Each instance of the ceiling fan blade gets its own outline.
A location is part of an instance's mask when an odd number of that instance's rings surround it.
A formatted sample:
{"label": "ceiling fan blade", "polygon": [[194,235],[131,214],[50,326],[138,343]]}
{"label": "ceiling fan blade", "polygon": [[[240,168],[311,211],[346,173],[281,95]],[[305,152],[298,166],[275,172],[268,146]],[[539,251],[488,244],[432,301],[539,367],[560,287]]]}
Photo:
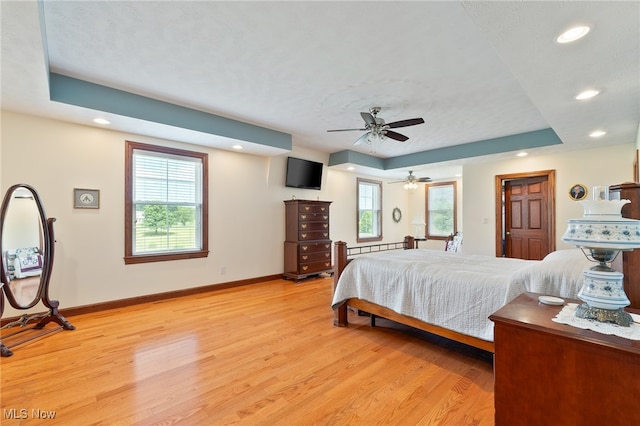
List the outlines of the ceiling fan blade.
{"label": "ceiling fan blade", "polygon": [[397,181],[387,182],[391,184],[392,183],[405,183],[406,181],[407,180],[403,180],[401,181]]}
{"label": "ceiling fan blade", "polygon": [[327,132],[334,132],[351,131],[364,131],[368,130],[365,128],[361,128],[363,129],[339,129],[327,130]]}
{"label": "ceiling fan blade", "polygon": [[384,131],[383,130],[384,135],[389,138],[403,142],[409,139],[408,137],[399,133],[393,131],[388,130]]}
{"label": "ceiling fan blade", "polygon": [[368,126],[372,126],[376,125],[376,121],[374,117],[371,113],[365,112],[360,112],[361,116],[365,122]]}
{"label": "ceiling fan blade", "polygon": [[423,183],[430,182],[433,180],[429,177],[424,177],[422,178],[417,178],[416,181],[419,182]]}
{"label": "ceiling fan blade", "polygon": [[364,134],[357,140],[355,141],[354,146],[360,145],[365,142],[365,141],[370,134],[370,132],[368,132]]}
{"label": "ceiling fan blade", "polygon": [[425,123],[423,118],[413,118],[415,119],[410,119],[398,121],[385,124],[389,128],[394,128],[411,126]]}

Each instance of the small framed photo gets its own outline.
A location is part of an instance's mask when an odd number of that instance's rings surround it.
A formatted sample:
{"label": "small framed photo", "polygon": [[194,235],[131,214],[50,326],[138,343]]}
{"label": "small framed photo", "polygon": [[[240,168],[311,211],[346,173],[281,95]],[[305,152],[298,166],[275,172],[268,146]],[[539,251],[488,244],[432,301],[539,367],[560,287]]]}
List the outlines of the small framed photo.
{"label": "small framed photo", "polygon": [[83,209],[99,209],[100,205],[100,191],[96,189],[84,189],[74,188],[74,208]]}
{"label": "small framed photo", "polygon": [[570,187],[569,192],[569,196],[572,200],[577,201],[583,200],[587,197],[588,191],[586,186],[582,184],[575,184]]}

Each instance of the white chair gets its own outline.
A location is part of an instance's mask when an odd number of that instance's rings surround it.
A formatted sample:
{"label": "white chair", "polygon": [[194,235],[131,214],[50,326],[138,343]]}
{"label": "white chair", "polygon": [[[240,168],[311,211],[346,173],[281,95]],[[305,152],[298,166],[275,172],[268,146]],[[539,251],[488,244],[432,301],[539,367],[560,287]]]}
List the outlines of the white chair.
{"label": "white chair", "polygon": [[457,232],[449,236],[446,241],[445,246],[445,251],[450,252],[462,252],[462,243],[463,237],[461,232]]}

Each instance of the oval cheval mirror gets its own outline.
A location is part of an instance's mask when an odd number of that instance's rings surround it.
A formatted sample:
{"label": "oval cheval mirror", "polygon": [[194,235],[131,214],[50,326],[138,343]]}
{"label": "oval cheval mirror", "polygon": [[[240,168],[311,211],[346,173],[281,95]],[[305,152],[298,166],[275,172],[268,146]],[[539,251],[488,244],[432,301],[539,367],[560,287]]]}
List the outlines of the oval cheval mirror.
{"label": "oval cheval mirror", "polygon": [[[14,309],[23,310],[34,308],[41,300],[49,312],[23,315],[18,319],[2,326],[2,340],[0,344],[0,356],[12,356],[11,348],[62,329],[76,329],[58,311],[59,302],[49,298],[49,282],[53,265],[54,253],[53,218],[47,219],[37,191],[31,186],[24,184],[11,186],[5,195],[0,212],[0,250],[1,254],[0,275],[2,284],[0,293],[0,318],[4,310],[4,297]],[[50,322],[57,324],[56,328],[44,328]],[[14,326],[19,326],[18,331],[9,331]]]}

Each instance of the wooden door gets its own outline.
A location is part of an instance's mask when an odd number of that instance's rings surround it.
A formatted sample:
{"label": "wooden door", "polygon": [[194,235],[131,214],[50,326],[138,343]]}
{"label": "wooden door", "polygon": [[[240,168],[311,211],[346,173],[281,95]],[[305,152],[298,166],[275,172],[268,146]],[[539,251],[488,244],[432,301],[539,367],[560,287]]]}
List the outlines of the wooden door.
{"label": "wooden door", "polygon": [[538,176],[527,178],[510,180],[505,182],[505,257],[535,260],[542,260],[550,251],[549,237],[550,233],[549,214],[549,189],[547,176]]}

